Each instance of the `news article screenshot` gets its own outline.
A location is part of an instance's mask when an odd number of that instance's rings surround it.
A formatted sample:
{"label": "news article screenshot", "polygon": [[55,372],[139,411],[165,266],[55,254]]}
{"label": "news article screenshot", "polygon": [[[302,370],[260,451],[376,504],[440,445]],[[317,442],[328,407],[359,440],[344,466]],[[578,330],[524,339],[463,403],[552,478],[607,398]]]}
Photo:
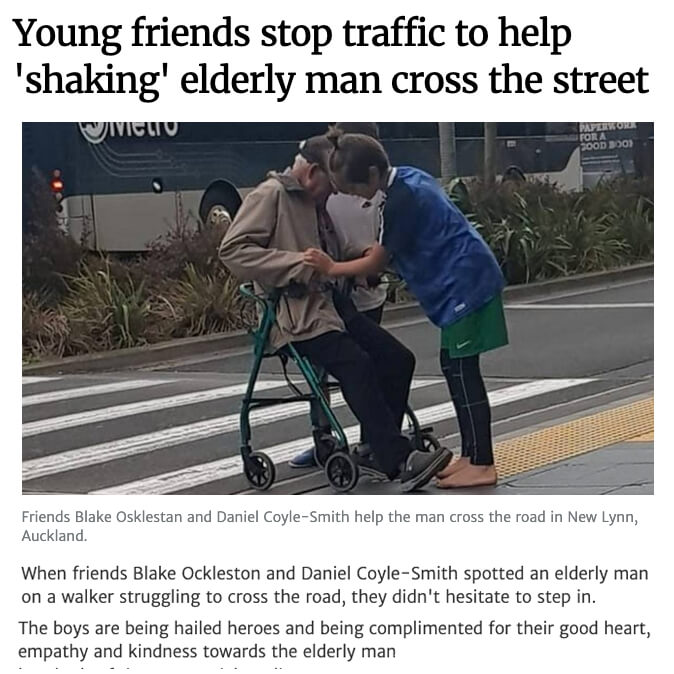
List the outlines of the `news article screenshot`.
{"label": "news article screenshot", "polygon": [[[664,60],[667,21],[655,1],[633,6],[485,2],[475,6],[393,2],[377,7],[347,0],[332,6],[304,3],[240,5],[38,2],[2,10],[6,54],[3,182],[8,203],[8,248],[18,251],[21,219],[21,438],[11,410],[4,470],[2,660],[7,671],[397,671],[443,669],[518,672],[669,672],[671,498],[663,479],[672,463],[663,443],[655,489],[655,173],[665,186],[672,141],[666,132]],[[16,327],[2,331],[8,410],[18,409]],[[19,264],[12,254],[4,306],[17,308]],[[664,410],[669,356],[658,356]]]}

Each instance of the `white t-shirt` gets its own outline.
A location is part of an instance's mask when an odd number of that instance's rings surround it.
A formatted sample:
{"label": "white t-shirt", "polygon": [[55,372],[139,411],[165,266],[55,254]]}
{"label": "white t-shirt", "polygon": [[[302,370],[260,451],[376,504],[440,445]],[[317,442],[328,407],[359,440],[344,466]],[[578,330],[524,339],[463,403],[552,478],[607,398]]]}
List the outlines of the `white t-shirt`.
{"label": "white t-shirt", "polygon": [[[344,259],[354,259],[362,257],[364,251],[372,246],[379,240],[380,220],[380,207],[383,197],[383,193],[378,193],[369,203],[360,197],[353,195],[339,193],[331,196],[327,201],[326,209],[333,223]],[[373,288],[362,287],[362,282],[354,290],[352,298],[357,309],[361,312],[376,309],[385,302],[387,293],[384,286]]]}

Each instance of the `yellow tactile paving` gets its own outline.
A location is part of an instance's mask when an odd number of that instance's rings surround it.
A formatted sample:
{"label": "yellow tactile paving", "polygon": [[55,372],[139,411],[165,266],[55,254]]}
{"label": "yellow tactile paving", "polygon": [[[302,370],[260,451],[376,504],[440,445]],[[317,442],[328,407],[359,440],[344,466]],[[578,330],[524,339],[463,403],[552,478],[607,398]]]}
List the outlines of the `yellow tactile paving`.
{"label": "yellow tactile paving", "polygon": [[634,438],[631,438],[627,441],[632,442],[654,442],[654,431],[638,436]]}
{"label": "yellow tactile paving", "polygon": [[494,449],[496,463],[500,477],[507,477],[614,444],[649,436],[652,440],[654,427],[654,402],[652,397],[626,405],[520,436],[496,444]]}

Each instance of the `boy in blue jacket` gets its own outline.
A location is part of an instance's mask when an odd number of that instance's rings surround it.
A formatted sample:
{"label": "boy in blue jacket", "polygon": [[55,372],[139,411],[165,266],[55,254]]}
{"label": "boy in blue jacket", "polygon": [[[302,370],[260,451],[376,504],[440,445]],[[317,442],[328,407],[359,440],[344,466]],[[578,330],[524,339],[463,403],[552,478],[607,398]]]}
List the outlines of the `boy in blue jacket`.
{"label": "boy in blue jacket", "polygon": [[340,191],[371,199],[380,191],[385,194],[379,243],[367,250],[361,259],[336,263],[322,251],[313,248],[305,252],[305,261],[327,276],[345,276],[364,277],[380,273],[390,264],[405,281],[431,321],[441,329],[441,364],[456,411],[462,442],[461,457],[437,475],[436,484],[441,488],[472,487],[494,485],[497,479],[492,447],[491,412],[479,362],[479,354],[508,344],[502,297],[505,281],[495,257],[485,242],[444,192],[433,177],[418,169],[410,167],[391,167],[385,150],[375,139],[359,134],[343,134],[336,131],[328,135],[335,146],[329,162],[334,182]]}

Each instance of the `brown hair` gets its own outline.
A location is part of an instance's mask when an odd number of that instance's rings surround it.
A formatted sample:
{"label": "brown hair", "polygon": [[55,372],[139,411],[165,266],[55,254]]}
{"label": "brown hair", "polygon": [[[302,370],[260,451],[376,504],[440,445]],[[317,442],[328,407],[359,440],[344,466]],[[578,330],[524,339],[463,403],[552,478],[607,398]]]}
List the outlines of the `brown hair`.
{"label": "brown hair", "polygon": [[389,159],[382,145],[374,138],[361,134],[343,133],[340,129],[332,128],[326,136],[334,148],[329,159],[330,170],[334,172],[343,172],[345,179],[353,183],[367,183],[369,179],[369,167],[376,167],[383,175],[390,167]]}
{"label": "brown hair", "polygon": [[344,123],[338,122],[334,124],[334,129],[340,130],[345,134],[360,134],[372,137],[372,138],[379,139],[379,129],[377,123],[371,122],[356,122]]}

